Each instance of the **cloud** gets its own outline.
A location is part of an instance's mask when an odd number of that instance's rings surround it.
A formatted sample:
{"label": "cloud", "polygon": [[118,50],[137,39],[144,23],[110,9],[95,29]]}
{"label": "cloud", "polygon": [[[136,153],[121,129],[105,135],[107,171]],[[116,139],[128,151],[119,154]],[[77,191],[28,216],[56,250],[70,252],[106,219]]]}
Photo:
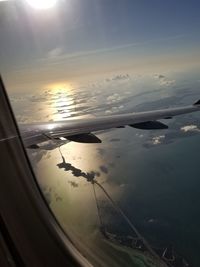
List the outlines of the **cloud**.
{"label": "cloud", "polygon": [[117,75],[116,75],[110,78],[106,78],[106,82],[117,81],[129,80],[130,78],[129,74],[119,74]]}
{"label": "cloud", "polygon": [[117,102],[121,100],[121,96],[117,93],[114,93],[114,94],[107,97],[107,103],[110,104],[114,102]]}
{"label": "cloud", "polygon": [[106,110],[105,113],[106,114],[118,113],[120,110],[124,108],[124,106],[122,105],[120,106],[115,106],[110,109],[111,110]]}
{"label": "cloud", "polygon": [[161,144],[164,139],[165,139],[165,135],[161,135],[159,136],[153,137],[152,140],[152,144],[155,145]]}
{"label": "cloud", "polygon": [[[64,61],[67,59],[72,59],[77,58],[84,57],[88,58],[91,55],[95,55],[112,52],[114,51],[123,50],[127,48],[129,48],[137,46],[144,46],[154,43],[164,42],[168,40],[172,40],[181,39],[185,38],[185,35],[172,35],[174,36],[162,37],[157,39],[153,39],[147,40],[143,42],[134,42],[125,44],[118,46],[111,47],[107,48],[103,48],[91,50],[86,50],[80,51],[73,53],[63,53],[56,56],[55,59],[59,65],[62,60]],[[49,59],[47,58],[42,58],[44,59],[39,59],[39,61],[43,61]],[[56,48],[51,51],[58,49]]]}
{"label": "cloud", "polygon": [[122,95],[118,94],[119,93],[115,93],[107,97],[106,101],[106,105],[105,107],[106,109],[107,105],[109,105],[109,109],[104,111],[106,114],[115,113],[120,111],[124,109],[124,105],[122,103],[123,98]]}
{"label": "cloud", "polygon": [[163,86],[171,86],[175,84],[175,80],[171,80],[165,76],[160,74],[161,75],[156,74],[155,77],[159,82],[160,85]]}
{"label": "cloud", "polygon": [[56,58],[62,55],[63,53],[63,49],[61,47],[57,47],[53,49],[48,52],[47,57],[47,58],[52,59]]}
{"label": "cloud", "polygon": [[108,168],[106,166],[102,165],[99,167],[102,172],[106,174],[108,173]]}
{"label": "cloud", "polygon": [[182,126],[181,131],[182,131],[186,133],[189,132],[200,132],[200,130],[197,125],[187,125],[183,127]]}
{"label": "cloud", "polygon": [[149,148],[154,147],[158,145],[164,145],[172,143],[182,138],[185,138],[197,135],[200,133],[200,128],[198,128],[198,126],[194,124],[190,125],[186,125],[180,128],[179,127],[175,130],[170,131],[163,135],[152,137],[152,136],[148,138],[148,140],[142,145],[146,148]]}
{"label": "cloud", "polygon": [[136,133],[136,136],[140,138],[143,138],[144,136],[144,134],[142,134]]}

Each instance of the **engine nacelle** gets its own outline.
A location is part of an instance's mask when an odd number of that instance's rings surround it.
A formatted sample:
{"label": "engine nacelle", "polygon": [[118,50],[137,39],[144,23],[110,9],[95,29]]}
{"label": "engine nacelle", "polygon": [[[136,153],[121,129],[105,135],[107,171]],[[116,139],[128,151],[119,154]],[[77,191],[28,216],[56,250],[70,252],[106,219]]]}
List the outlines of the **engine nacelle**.
{"label": "engine nacelle", "polygon": [[168,126],[158,121],[145,121],[147,122],[138,123],[130,125],[128,126],[135,128],[145,130],[155,130],[168,129]]}
{"label": "engine nacelle", "polygon": [[91,133],[87,133],[89,134],[80,134],[69,136],[64,137],[71,141],[82,143],[101,143],[102,141],[97,137],[93,134]]}

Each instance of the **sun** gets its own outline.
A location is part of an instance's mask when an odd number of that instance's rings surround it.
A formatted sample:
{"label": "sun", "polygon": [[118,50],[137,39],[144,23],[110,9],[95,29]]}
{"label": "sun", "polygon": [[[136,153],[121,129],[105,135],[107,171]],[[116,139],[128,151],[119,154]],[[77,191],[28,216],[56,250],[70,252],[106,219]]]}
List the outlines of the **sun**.
{"label": "sun", "polygon": [[46,9],[51,8],[56,5],[57,0],[26,0],[28,4],[32,7],[36,9]]}

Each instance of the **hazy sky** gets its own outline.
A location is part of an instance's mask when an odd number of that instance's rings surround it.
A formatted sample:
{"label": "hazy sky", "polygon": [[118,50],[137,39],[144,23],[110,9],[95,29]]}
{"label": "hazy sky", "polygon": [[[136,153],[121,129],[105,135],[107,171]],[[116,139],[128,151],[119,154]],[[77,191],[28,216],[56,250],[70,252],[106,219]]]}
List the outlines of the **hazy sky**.
{"label": "hazy sky", "polygon": [[16,84],[51,80],[68,79],[92,73],[131,68],[137,68],[141,71],[145,66],[154,65],[158,67],[162,65],[168,66],[199,64],[200,26],[200,2],[193,0],[114,0],[59,0],[54,8],[46,10],[32,9],[25,1],[13,0],[11,1],[0,1],[0,32],[1,36],[0,49],[0,69],[6,81],[12,85]]}

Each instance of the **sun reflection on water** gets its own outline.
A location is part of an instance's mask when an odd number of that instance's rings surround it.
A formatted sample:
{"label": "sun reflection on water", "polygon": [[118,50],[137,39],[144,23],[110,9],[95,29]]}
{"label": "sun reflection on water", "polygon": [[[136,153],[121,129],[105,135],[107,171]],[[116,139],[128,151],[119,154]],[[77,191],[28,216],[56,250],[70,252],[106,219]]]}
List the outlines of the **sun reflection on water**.
{"label": "sun reflection on water", "polygon": [[46,89],[50,93],[48,101],[50,105],[51,106],[47,107],[51,109],[51,114],[52,120],[61,120],[65,118],[71,117],[71,116],[75,107],[74,90],[74,85],[73,87],[71,83],[66,82],[63,82],[59,83],[55,83],[49,84],[45,87]]}

